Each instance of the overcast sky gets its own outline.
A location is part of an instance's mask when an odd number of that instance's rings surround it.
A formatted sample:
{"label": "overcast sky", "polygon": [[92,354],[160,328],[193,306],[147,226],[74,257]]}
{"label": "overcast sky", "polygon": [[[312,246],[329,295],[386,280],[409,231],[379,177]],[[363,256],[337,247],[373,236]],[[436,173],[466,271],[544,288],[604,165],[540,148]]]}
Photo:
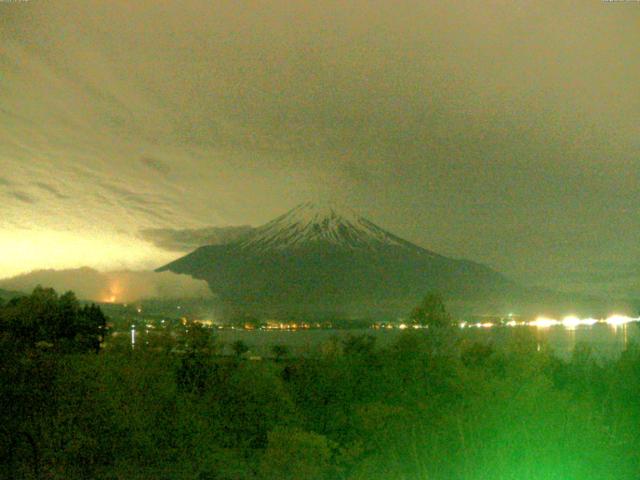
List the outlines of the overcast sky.
{"label": "overcast sky", "polygon": [[39,268],[88,266],[103,269],[156,267],[177,256],[140,238],[139,230],[260,224],[308,199],[330,199],[347,204],[382,227],[441,254],[480,261],[516,278],[532,280],[562,276],[564,272],[640,264],[640,3],[592,0],[324,1],[158,1],[30,0],[0,3],[0,277]]}

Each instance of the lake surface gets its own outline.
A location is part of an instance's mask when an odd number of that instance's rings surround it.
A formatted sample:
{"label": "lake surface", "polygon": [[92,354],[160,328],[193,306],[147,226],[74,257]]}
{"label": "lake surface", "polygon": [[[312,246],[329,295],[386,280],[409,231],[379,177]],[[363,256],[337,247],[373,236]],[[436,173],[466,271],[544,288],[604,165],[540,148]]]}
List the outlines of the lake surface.
{"label": "lake surface", "polygon": [[[527,326],[508,327],[504,326],[495,326],[491,328],[468,328],[461,330],[463,338],[496,344],[498,347],[523,330],[528,330],[538,341],[540,346],[546,345],[562,358],[570,357],[576,345],[581,343],[589,345],[598,358],[615,358],[631,343],[640,344],[640,324],[631,323],[625,325],[615,326],[600,324],[589,326],[581,326],[571,329],[561,326],[542,328]],[[217,330],[217,339],[226,344],[225,349],[230,354],[229,344],[237,340],[243,340],[250,348],[251,355],[270,356],[270,350],[273,345],[287,345],[292,355],[311,355],[320,351],[332,342],[339,341],[350,335],[366,334],[375,337],[377,346],[384,347],[393,344],[404,331],[398,329],[388,330],[362,329],[358,330],[298,330],[294,331],[278,330]],[[429,335],[428,330],[418,330],[417,334]]]}

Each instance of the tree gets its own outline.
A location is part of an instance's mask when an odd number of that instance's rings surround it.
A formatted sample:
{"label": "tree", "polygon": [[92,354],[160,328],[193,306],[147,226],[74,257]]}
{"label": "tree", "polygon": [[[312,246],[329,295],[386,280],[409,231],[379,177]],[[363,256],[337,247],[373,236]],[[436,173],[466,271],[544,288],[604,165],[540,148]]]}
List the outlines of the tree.
{"label": "tree", "polygon": [[73,292],[68,292],[59,297],[53,289],[37,286],[31,295],[14,299],[2,308],[0,312],[0,331],[6,334],[23,349],[44,346],[64,352],[70,351],[79,352],[93,351],[98,352],[107,330],[106,325],[107,320],[100,307],[94,304],[82,307]]}
{"label": "tree", "polygon": [[271,352],[275,358],[276,362],[279,362],[289,354],[289,349],[286,345],[282,345],[278,344],[279,345],[273,345],[271,348]]}
{"label": "tree", "polygon": [[442,296],[434,292],[429,292],[423,299],[419,305],[414,308],[410,315],[411,322],[417,325],[426,326],[433,328],[448,328],[452,326],[452,319],[450,315],[446,310]]}
{"label": "tree", "polygon": [[220,446],[227,448],[236,448],[249,454],[256,449],[266,448],[268,433],[278,426],[292,426],[298,423],[299,419],[295,406],[286,386],[280,376],[278,369],[268,362],[245,362],[224,371],[218,371],[215,385],[204,398],[208,410],[205,414],[214,427]]}
{"label": "tree", "polygon": [[181,356],[180,364],[176,372],[176,378],[178,387],[183,391],[203,393],[206,389],[211,379],[211,372],[217,367],[212,361],[212,353],[215,348],[211,332],[200,324],[194,323],[190,325],[184,338],[184,343],[185,355]]}
{"label": "tree", "polygon": [[10,336],[2,336],[0,342],[0,398],[0,478],[38,478],[42,465],[42,440],[41,430],[44,420],[50,418],[56,407],[56,399],[53,393],[58,367],[59,357],[35,350],[26,355],[19,344]]}
{"label": "tree", "polygon": [[91,350],[99,354],[101,344],[104,340],[107,330],[107,319],[99,306],[93,304],[81,308],[76,318],[76,323],[74,326],[75,333],[74,340],[81,350]]}
{"label": "tree", "polygon": [[189,324],[186,332],[183,337],[184,343],[183,347],[187,352],[209,354],[214,352],[216,348],[215,340],[211,330],[201,324],[193,322]]}
{"label": "tree", "polygon": [[349,334],[342,342],[344,355],[348,356],[367,357],[373,354],[375,347],[375,337],[367,334],[357,335]]}
{"label": "tree", "polygon": [[231,345],[231,347],[237,358],[239,358],[249,351],[249,347],[248,346],[244,341],[240,340],[235,340]]}

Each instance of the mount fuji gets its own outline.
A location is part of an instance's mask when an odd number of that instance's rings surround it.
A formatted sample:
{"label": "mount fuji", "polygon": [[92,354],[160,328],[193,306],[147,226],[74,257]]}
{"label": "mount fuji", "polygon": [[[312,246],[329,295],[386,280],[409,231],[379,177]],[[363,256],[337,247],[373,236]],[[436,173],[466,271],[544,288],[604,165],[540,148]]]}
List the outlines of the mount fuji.
{"label": "mount fuji", "polygon": [[184,274],[207,281],[212,291],[228,306],[247,312],[267,314],[368,315],[383,313],[406,313],[426,292],[437,290],[452,299],[491,299],[513,288],[514,284],[500,274],[486,266],[470,261],[447,258],[394,235],[347,208],[306,203],[229,243],[203,246],[191,253],[157,270]]}

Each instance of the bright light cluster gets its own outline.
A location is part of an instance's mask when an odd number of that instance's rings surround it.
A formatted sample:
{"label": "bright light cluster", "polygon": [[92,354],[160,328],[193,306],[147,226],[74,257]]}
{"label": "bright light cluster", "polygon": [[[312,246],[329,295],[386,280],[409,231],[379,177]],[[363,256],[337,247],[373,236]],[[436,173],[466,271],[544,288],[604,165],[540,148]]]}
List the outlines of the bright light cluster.
{"label": "bright light cluster", "polygon": [[591,326],[598,322],[598,320],[593,318],[589,318],[581,319],[575,316],[567,316],[561,322],[564,327],[569,329],[573,329],[579,326],[583,325],[587,326]]}
{"label": "bright light cluster", "polygon": [[[534,320],[527,323],[527,325],[542,328],[547,328],[560,325],[568,329],[574,329],[580,326],[591,326],[597,323],[605,323],[612,326],[619,326],[634,322],[640,321],[640,318],[636,318],[620,315],[612,315],[605,319],[586,318],[582,319],[572,315],[563,318],[561,321],[556,319],[544,317],[539,317]],[[510,321],[507,325],[512,326]]]}
{"label": "bright light cluster", "polygon": [[581,325],[584,325],[591,326],[599,322],[598,321],[598,320],[594,318],[589,318],[585,319],[582,319],[581,321]]}
{"label": "bright light cluster", "polygon": [[534,326],[540,328],[547,328],[553,326],[559,325],[560,323],[558,320],[545,317],[539,317],[535,319],[535,320],[528,323],[529,326]]}
{"label": "bright light cluster", "polygon": [[574,316],[566,316],[562,321],[562,325],[567,328],[575,328],[583,323],[581,321],[578,317]]}
{"label": "bright light cluster", "polygon": [[[567,316],[560,320],[543,316],[539,316],[535,320],[529,321],[517,321],[512,319],[502,325],[510,327],[527,326],[539,328],[548,328],[557,326],[561,326],[569,330],[573,330],[580,326],[592,326],[598,323],[607,324],[614,327],[621,326],[634,322],[640,322],[640,318],[635,318],[622,315],[614,314],[605,319],[598,319],[589,317],[585,318],[580,318],[574,315]],[[497,325],[501,325],[501,323],[481,322],[476,323],[460,322],[459,328],[491,328]],[[399,328],[408,328],[403,323]]]}
{"label": "bright light cluster", "polygon": [[640,321],[640,318],[634,318],[626,316],[618,315],[612,315],[606,319],[606,323],[613,326],[618,326],[628,324],[628,323]]}

